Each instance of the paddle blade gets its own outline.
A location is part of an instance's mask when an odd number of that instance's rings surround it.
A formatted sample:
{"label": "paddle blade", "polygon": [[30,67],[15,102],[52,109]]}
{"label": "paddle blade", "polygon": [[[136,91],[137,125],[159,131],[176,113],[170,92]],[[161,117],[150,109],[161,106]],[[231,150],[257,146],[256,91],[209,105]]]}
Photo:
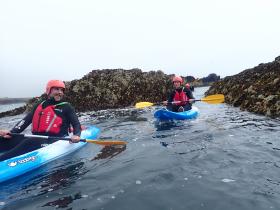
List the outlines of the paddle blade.
{"label": "paddle blade", "polygon": [[222,94],[214,94],[216,95],[211,95],[201,99],[201,101],[206,102],[210,104],[214,104],[223,103],[224,101],[224,95]]}
{"label": "paddle blade", "polygon": [[135,108],[143,108],[151,106],[155,105],[154,104],[150,102],[138,102],[140,103],[136,103]]}
{"label": "paddle blade", "polygon": [[91,143],[92,143],[105,146],[114,145],[124,145],[128,143],[124,141],[110,141],[94,140],[86,139],[86,142]]}

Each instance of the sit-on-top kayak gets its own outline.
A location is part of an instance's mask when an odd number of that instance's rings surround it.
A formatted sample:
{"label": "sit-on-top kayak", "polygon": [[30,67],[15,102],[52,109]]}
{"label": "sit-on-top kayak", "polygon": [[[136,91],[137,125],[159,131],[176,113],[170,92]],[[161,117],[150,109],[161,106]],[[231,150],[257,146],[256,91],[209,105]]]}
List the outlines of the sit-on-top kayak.
{"label": "sit-on-top kayak", "polygon": [[[68,141],[63,140],[59,140],[47,146],[33,151],[22,155],[5,160],[0,163],[0,183],[11,179],[21,175],[25,173],[35,169],[49,162],[66,155],[71,153],[84,146],[88,143],[82,142],[70,144]],[[81,134],[81,138],[86,139],[96,139],[100,131],[99,129],[93,126],[90,126],[83,130]],[[39,139],[34,139],[35,141]]]}
{"label": "sit-on-top kayak", "polygon": [[192,106],[192,109],[187,111],[181,112],[173,112],[166,109],[162,109],[158,110],[154,113],[154,117],[160,120],[180,120],[193,119],[197,117],[199,112],[197,107]]}

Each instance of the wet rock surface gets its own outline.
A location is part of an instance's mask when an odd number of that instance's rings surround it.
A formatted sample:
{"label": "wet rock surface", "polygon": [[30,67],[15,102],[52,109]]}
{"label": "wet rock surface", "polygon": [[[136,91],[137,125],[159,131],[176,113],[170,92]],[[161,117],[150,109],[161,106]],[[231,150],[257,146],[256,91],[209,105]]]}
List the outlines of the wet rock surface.
{"label": "wet rock surface", "polygon": [[206,93],[206,95],[221,93],[225,95],[225,99],[226,103],[231,104],[236,107],[240,107],[241,110],[245,110],[259,114],[265,115],[271,117],[280,117],[280,55],[272,62],[261,64],[251,69],[247,69],[236,75],[227,77],[220,81],[213,84],[210,88]]}

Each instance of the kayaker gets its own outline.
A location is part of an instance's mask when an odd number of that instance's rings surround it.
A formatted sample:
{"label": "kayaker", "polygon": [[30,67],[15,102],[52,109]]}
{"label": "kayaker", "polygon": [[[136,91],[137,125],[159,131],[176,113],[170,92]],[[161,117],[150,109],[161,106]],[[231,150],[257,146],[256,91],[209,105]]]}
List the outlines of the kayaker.
{"label": "kayaker", "polygon": [[48,145],[56,140],[49,140],[23,138],[18,136],[12,136],[8,134],[12,133],[20,133],[26,129],[32,123],[32,134],[36,135],[53,136],[61,137],[70,135],[68,132],[71,125],[73,128],[73,134],[71,137],[70,143],[75,143],[79,142],[81,133],[81,126],[73,107],[67,102],[63,101],[65,86],[64,82],[59,80],[50,80],[46,86],[46,91],[47,99],[35,105],[31,111],[19,122],[10,130],[0,130],[0,137],[6,138],[6,140],[1,139],[0,146],[0,152],[7,151],[0,156],[0,161],[26,153]]}
{"label": "kayaker", "polygon": [[166,105],[168,110],[175,112],[181,112],[189,110],[192,108],[192,105],[189,99],[194,99],[192,92],[188,89],[184,87],[182,87],[183,81],[183,79],[179,76],[174,76],[172,80],[174,88],[174,90],[168,98],[168,100],[164,102],[164,105]]}
{"label": "kayaker", "polygon": [[192,86],[188,83],[186,83],[185,87],[191,91],[194,91],[194,87]]}
{"label": "kayaker", "polygon": [[186,83],[185,87],[188,89],[190,89],[190,87],[191,87],[189,83]]}

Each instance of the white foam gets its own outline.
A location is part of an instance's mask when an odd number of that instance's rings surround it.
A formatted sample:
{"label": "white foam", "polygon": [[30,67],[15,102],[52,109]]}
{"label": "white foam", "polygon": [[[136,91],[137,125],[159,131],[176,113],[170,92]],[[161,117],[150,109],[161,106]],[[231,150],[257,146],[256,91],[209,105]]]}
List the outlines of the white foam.
{"label": "white foam", "polygon": [[222,179],[222,182],[228,183],[229,182],[234,182],[236,180],[230,179]]}
{"label": "white foam", "polygon": [[137,184],[139,185],[143,183],[139,180],[137,180],[136,183]]}

